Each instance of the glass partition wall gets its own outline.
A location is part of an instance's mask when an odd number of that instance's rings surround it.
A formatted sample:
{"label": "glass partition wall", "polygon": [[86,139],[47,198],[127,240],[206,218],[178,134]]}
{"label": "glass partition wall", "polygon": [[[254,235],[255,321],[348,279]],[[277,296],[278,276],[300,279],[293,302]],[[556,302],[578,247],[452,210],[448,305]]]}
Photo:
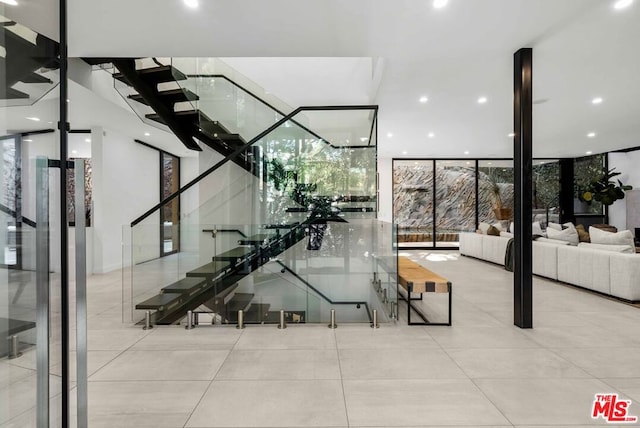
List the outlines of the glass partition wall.
{"label": "glass partition wall", "polygon": [[[411,160],[395,159],[393,163],[393,203],[394,223],[397,227],[399,248],[454,249],[458,247],[459,233],[476,231],[479,223],[499,224],[503,231],[509,230],[513,217],[513,161],[506,159],[471,159],[459,160],[447,159]],[[539,221],[543,230],[549,221],[559,222],[559,212],[560,175],[558,160],[534,160],[534,212],[532,221]]]}
{"label": "glass partition wall", "polygon": [[[327,323],[332,309],[340,322],[370,323],[373,309],[377,309],[379,322],[391,319],[395,290],[386,275],[384,286],[374,281],[383,265],[386,272],[393,272],[393,247],[385,248],[381,238],[392,233],[391,225],[381,225],[376,219],[376,107],[304,108],[283,118],[264,132],[249,140],[242,150],[226,159],[206,175],[191,183],[124,230],[126,265],[132,265],[124,312],[135,322],[144,321],[148,313],[151,323],[162,325],[184,323],[189,310],[201,324],[236,324],[239,320],[238,310],[242,310],[244,323],[278,323],[281,309],[288,323]],[[178,220],[179,252],[163,257],[157,257],[157,232],[163,211],[179,200],[182,212]]]}
{"label": "glass partition wall", "polygon": [[[2,52],[0,64],[0,340],[0,426],[33,427],[42,428],[61,425],[64,398],[68,373],[61,377],[61,367],[69,361],[62,348],[63,313],[68,309],[61,306],[61,222],[59,206],[61,195],[58,145],[59,134],[52,129],[59,120],[58,99],[59,68],[58,43],[39,33],[27,23],[17,19],[11,2],[0,2],[0,48]],[[47,16],[56,21],[49,6],[38,6],[36,1],[31,7],[32,13]]]}

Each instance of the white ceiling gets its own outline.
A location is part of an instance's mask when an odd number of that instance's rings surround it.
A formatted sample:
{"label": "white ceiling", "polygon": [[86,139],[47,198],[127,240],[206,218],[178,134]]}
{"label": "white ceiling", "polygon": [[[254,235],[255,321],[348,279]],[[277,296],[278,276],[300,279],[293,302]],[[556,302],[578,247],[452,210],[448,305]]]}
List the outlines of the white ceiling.
{"label": "white ceiling", "polygon": [[[614,0],[450,0],[446,9],[434,10],[430,0],[201,0],[197,10],[186,8],[182,0],[108,0],[69,0],[69,55],[74,56],[156,56],[255,57],[232,60],[234,66],[292,105],[379,103],[379,148],[381,156],[412,157],[432,156],[451,157],[512,156],[512,141],[507,135],[512,129],[512,56],[519,47],[534,48],[534,99],[549,100],[534,107],[534,153],[540,157],[573,156],[640,145],[640,85],[636,70],[640,69],[640,0],[624,11],[613,10]],[[384,64],[381,81],[376,80],[374,64]],[[598,95],[605,101],[596,107],[589,102]],[[479,96],[486,96],[489,102],[480,106],[476,101]],[[427,104],[417,102],[423,94],[430,98]],[[596,138],[586,138],[588,132],[596,132]]]}

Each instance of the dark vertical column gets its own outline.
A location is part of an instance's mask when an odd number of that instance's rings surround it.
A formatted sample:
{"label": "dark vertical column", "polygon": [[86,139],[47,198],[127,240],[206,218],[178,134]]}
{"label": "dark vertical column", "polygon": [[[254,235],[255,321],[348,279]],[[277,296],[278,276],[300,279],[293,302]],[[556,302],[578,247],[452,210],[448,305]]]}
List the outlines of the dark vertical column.
{"label": "dark vertical column", "polygon": [[532,48],[522,48],[514,54],[514,211],[515,235],[514,244],[514,324],[522,328],[532,328]]}
{"label": "dark vertical column", "polygon": [[62,428],[69,428],[69,331],[69,295],[68,290],[69,284],[68,261],[67,177],[68,133],[69,128],[68,117],[68,81],[67,20],[67,0],[60,0],[59,9],[60,55],[60,67],[59,119],[60,140],[59,148],[60,154],[60,229],[61,285],[61,364],[61,424]]}
{"label": "dark vertical column", "polygon": [[559,198],[560,208],[560,223],[571,222],[575,224],[574,202],[574,159],[570,158],[559,160],[560,190]]}

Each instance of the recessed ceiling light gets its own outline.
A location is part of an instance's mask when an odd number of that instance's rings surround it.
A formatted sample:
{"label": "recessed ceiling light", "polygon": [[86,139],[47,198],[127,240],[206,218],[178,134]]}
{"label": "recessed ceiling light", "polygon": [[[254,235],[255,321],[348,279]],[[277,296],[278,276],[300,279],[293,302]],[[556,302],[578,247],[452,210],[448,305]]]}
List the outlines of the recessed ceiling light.
{"label": "recessed ceiling light", "polygon": [[390,138],[394,137],[393,136],[393,134],[391,133],[387,133],[387,137]]}
{"label": "recessed ceiling light", "polygon": [[510,133],[509,132],[508,137],[512,138],[515,137],[516,134],[514,133]]}
{"label": "recessed ceiling light", "polygon": [[465,155],[469,155],[471,153],[469,151],[465,151],[464,153]]}
{"label": "recessed ceiling light", "polygon": [[435,9],[439,9],[443,8],[447,5],[448,1],[449,0],[434,0],[433,2],[433,6]]}
{"label": "recessed ceiling light", "polygon": [[361,137],[360,140],[362,142],[364,142],[368,140],[368,137]]}
{"label": "recessed ceiling light", "polygon": [[350,141],[349,139],[346,139],[345,142],[346,143],[348,144]]}
{"label": "recessed ceiling light", "polygon": [[18,4],[16,0],[0,0],[0,3],[3,3],[14,6],[17,6]]}
{"label": "recessed ceiling light", "polygon": [[421,98],[420,96],[419,102],[422,103],[427,103],[428,101],[428,97],[426,96],[422,96]]}
{"label": "recessed ceiling light", "polygon": [[150,133],[149,132],[145,132],[144,135],[146,136],[150,136]]}
{"label": "recessed ceiling light", "polygon": [[595,97],[594,99],[593,97],[592,104],[601,104],[603,102],[603,98],[599,97]]}
{"label": "recessed ceiling light", "polygon": [[84,140],[86,141],[85,142],[89,143],[92,141],[90,140],[92,139],[88,138]]}
{"label": "recessed ceiling light", "polygon": [[485,96],[478,98],[477,102],[480,104],[484,104],[485,103],[488,101],[487,97],[483,97]]}
{"label": "recessed ceiling light", "polygon": [[590,151],[587,151],[586,154],[588,155],[590,155],[594,152]]}
{"label": "recessed ceiling light", "polygon": [[435,136],[436,135],[432,132],[428,134],[429,139],[430,138],[434,138]]}
{"label": "recessed ceiling light", "polygon": [[589,138],[593,138],[596,137],[596,133],[595,132],[591,132],[587,134],[588,139]]}
{"label": "recessed ceiling light", "polygon": [[36,121],[37,122],[41,120],[37,117],[27,117],[25,118],[32,121]]}
{"label": "recessed ceiling light", "polygon": [[25,139],[22,141],[27,142],[31,142],[34,140],[30,139]]}
{"label": "recessed ceiling light", "polygon": [[408,152],[407,151],[403,151],[402,153],[403,155],[407,155]]}
{"label": "recessed ceiling light", "polygon": [[492,165],[492,162],[488,162],[488,165]]}
{"label": "recessed ceiling light", "polygon": [[467,165],[470,165],[472,163],[470,162],[466,162]]}
{"label": "recessed ceiling light", "polygon": [[614,3],[614,8],[618,10],[626,8],[630,6],[633,2],[633,0],[619,0]]}
{"label": "recessed ceiling light", "polygon": [[197,0],[183,0],[186,6],[190,7],[191,8],[198,8],[199,4],[199,1]]}
{"label": "recessed ceiling light", "polygon": [[77,154],[77,150],[72,150],[71,153],[73,154]]}

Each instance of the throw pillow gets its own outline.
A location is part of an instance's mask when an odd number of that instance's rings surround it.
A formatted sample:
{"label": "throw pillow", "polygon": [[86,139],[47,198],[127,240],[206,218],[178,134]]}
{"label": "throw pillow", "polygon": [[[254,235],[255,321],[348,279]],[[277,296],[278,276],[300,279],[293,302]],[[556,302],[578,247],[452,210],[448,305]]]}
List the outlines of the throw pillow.
{"label": "throw pillow", "polygon": [[557,245],[570,245],[570,243],[569,242],[555,239],[550,239],[542,237],[535,239],[535,242],[540,242],[552,244]]}
{"label": "throw pillow", "polygon": [[488,229],[486,234],[489,235],[496,236],[500,236],[500,230],[499,230],[494,226],[490,226]]}
{"label": "throw pillow", "polygon": [[578,233],[576,229],[568,228],[561,231],[556,230],[547,228],[547,237],[550,239],[560,240],[568,242],[574,245],[578,245],[579,239]]}
{"label": "throw pillow", "polygon": [[511,222],[509,228],[508,232],[513,233],[511,234],[515,233],[515,223],[513,222]]}
{"label": "throw pillow", "polygon": [[562,225],[558,223],[550,222],[549,221],[547,229],[548,228],[549,230],[549,228],[560,231],[563,229]]}
{"label": "throw pillow", "polygon": [[535,235],[544,236],[544,234],[541,227],[540,222],[533,222],[532,225],[532,235]]}
{"label": "throw pillow", "polygon": [[481,222],[478,227],[480,231],[484,234],[487,234],[487,231],[491,225],[487,223],[483,222]]}
{"label": "throw pillow", "polygon": [[499,221],[498,223],[493,223],[495,224],[491,225],[500,231],[503,231],[502,225]]}
{"label": "throw pillow", "polygon": [[578,233],[579,238],[579,242],[584,243],[590,243],[590,237],[589,233],[585,230],[583,225],[581,224],[580,224],[576,226],[576,230]]}
{"label": "throw pillow", "polygon": [[628,230],[623,231],[614,233],[615,232],[608,232],[592,226],[589,229],[589,234],[591,239],[591,243],[595,244],[618,245],[627,245],[635,249],[634,237],[632,232]]}
{"label": "throw pillow", "polygon": [[572,229],[576,229],[576,227],[573,223],[569,222],[562,224],[562,228],[564,229],[568,228]]}

